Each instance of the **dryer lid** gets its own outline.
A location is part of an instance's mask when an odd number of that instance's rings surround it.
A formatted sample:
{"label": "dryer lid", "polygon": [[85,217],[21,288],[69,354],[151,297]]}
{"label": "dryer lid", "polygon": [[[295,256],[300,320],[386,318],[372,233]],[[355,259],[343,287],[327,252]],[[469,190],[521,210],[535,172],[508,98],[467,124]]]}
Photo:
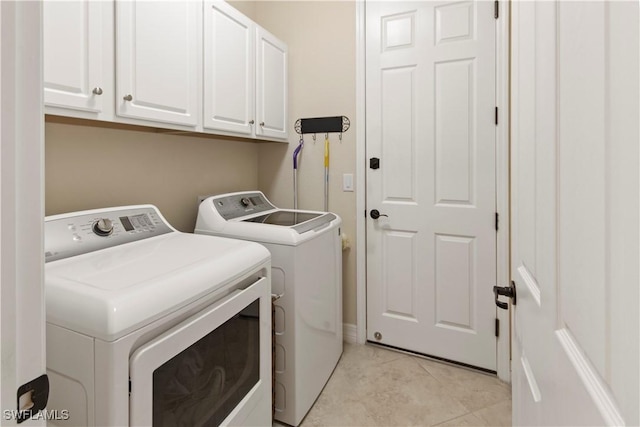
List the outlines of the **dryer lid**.
{"label": "dryer lid", "polygon": [[175,232],[117,246],[47,263],[45,267],[45,282],[47,322],[106,341],[113,341],[174,311],[234,283],[257,269],[270,259],[270,254],[264,247],[255,243],[223,238]]}

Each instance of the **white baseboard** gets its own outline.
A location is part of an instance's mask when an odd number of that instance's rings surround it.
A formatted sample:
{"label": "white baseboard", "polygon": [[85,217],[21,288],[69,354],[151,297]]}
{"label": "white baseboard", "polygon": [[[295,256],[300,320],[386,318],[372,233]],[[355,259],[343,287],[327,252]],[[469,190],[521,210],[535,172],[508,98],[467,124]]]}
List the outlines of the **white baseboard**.
{"label": "white baseboard", "polygon": [[354,324],[348,324],[344,323],[343,326],[343,341],[347,343],[354,344],[357,342],[357,326]]}

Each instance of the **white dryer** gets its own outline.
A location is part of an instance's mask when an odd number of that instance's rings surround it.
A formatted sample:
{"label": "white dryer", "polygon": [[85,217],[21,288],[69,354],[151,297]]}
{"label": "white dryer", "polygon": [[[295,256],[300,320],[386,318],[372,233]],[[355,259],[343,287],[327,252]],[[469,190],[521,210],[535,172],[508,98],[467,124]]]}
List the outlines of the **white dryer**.
{"label": "white dryer", "polygon": [[259,242],[268,248],[272,256],[272,292],[281,296],[275,303],[275,333],[276,337],[275,356],[275,417],[278,421],[295,426],[299,425],[322,390],[341,356],[343,347],[342,326],[342,256],[340,231],[341,219],[334,213],[278,209],[259,191],[226,194],[209,197],[200,204],[195,233],[210,234]]}
{"label": "white dryer", "polygon": [[154,206],[143,205],[87,211],[53,216],[45,218],[45,266],[47,370],[51,386],[48,408],[67,415],[59,424],[80,426],[171,425],[271,425],[271,325],[270,254],[263,246],[254,243],[178,232],[167,223]]}

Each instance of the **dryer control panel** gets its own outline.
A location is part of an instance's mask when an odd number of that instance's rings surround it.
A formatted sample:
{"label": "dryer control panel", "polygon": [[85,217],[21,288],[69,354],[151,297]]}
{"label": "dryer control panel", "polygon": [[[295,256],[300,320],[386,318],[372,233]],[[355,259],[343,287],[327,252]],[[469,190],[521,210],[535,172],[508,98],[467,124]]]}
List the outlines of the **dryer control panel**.
{"label": "dryer control panel", "polygon": [[52,216],[45,218],[45,262],[53,261],[148,238],[172,232],[174,231],[154,206],[142,206],[115,208],[77,212]]}
{"label": "dryer control panel", "polygon": [[253,214],[269,211],[276,208],[268,201],[262,192],[243,192],[241,193],[235,193],[209,199],[210,203],[212,201],[214,206],[217,211],[225,220],[229,220]]}

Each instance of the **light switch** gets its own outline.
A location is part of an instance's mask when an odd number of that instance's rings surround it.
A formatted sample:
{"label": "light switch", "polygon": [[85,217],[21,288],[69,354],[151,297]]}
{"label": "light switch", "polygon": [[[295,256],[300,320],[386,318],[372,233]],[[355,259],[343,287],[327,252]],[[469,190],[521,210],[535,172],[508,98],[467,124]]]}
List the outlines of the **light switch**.
{"label": "light switch", "polygon": [[348,173],[350,174],[343,174],[343,191],[346,192],[354,192],[353,174]]}

